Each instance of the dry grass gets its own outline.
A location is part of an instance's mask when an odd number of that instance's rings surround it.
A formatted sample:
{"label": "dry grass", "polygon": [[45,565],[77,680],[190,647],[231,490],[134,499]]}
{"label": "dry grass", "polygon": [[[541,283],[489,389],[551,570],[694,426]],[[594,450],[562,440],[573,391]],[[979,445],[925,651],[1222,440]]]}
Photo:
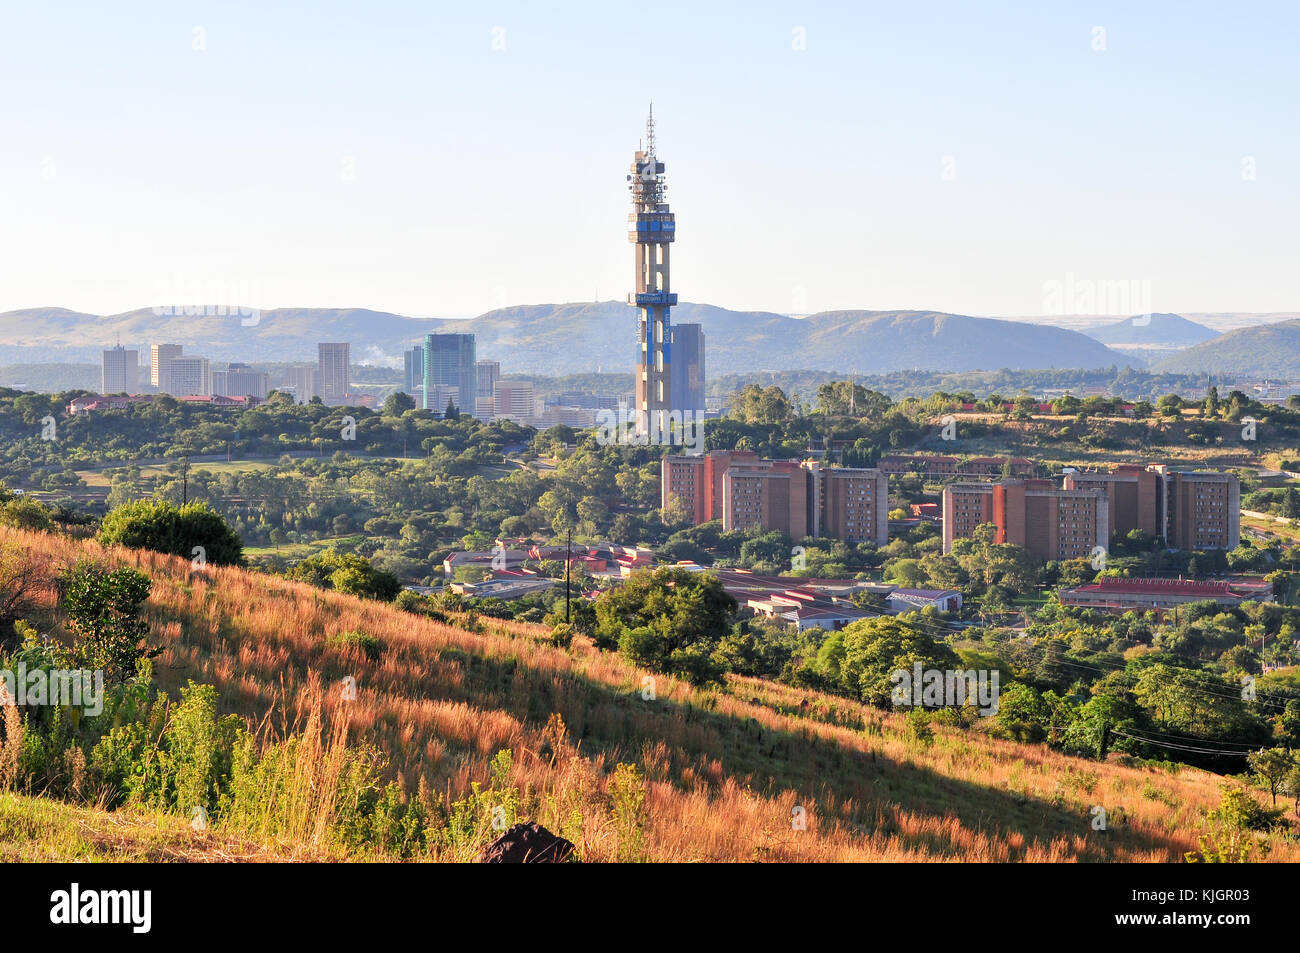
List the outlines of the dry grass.
{"label": "dry grass", "polygon": [[195,831],[184,818],[127,808],[113,811],[50,800],[46,798],[8,794],[0,796],[0,862],[219,862],[326,861],[338,858],[325,851],[305,852],[298,848],[290,852],[212,831]]}
{"label": "dry grass", "polygon": [[[311,699],[324,698],[325,733],[346,721],[352,740],[374,745],[390,759],[394,774],[410,792],[421,782],[448,806],[489,777],[489,761],[499,748],[514,751],[511,778],[523,794],[528,816],[575,841],[585,861],[626,858],[631,835],[619,821],[610,782],[618,762],[637,763],[645,778],[644,858],[663,861],[1177,861],[1194,848],[1207,811],[1218,804],[1220,778],[1198,770],[1167,772],[1071,758],[1043,747],[990,739],[979,733],[938,728],[929,747],[908,740],[903,718],[843,700],[756,679],[734,678],[725,690],[703,690],[657,675],[655,702],[641,700],[641,671],[579,639],[568,652],[543,644],[543,627],[484,619],[478,633],[416,617],[382,605],[236,569],[214,568],[192,575],[188,560],[120,549],[105,556],[145,570],[156,580],[148,608],[155,639],[166,648],[155,664],[158,681],[171,691],[191,678],[217,685],[226,708],[261,724],[268,711],[280,712],[282,736],[311,715]],[[64,562],[100,549],[93,543],[16,533]],[[387,648],[376,662],[330,637],[351,630],[381,637]],[[1300,860],[1300,846],[1279,836],[1270,860]],[[1091,830],[1091,808],[1106,808],[1109,830]],[[440,850],[435,859],[467,859],[473,849]],[[345,700],[340,679],[356,678],[356,700]],[[794,808],[804,808],[805,830],[791,825]]]}

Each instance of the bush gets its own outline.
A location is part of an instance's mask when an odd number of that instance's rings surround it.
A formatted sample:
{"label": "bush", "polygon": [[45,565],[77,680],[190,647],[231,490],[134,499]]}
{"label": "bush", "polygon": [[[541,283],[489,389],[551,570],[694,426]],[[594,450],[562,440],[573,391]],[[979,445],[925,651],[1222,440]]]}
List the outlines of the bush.
{"label": "bush", "polygon": [[56,580],[68,626],[79,637],[73,651],[80,665],[90,669],[103,669],[106,679],[121,682],[135,674],[138,662],[143,658],[156,656],[162,649],[147,651],[141,644],[149,632],[149,623],[141,617],[141,610],[153,583],[146,574],[127,567],[112,569],[101,563],[83,559],[61,573]]}
{"label": "bush", "polygon": [[354,647],[359,650],[372,662],[379,660],[386,648],[385,642],[377,636],[358,631],[349,631],[334,635],[330,639],[330,644],[345,648]]}
{"label": "bush", "polygon": [[97,538],[103,545],[118,545],[149,550],[194,559],[201,554],[204,562],[216,565],[237,565],[243,561],[241,540],[220,515],[203,502],[191,502],[179,508],[169,502],[142,500],[117,507],[104,518]]}
{"label": "bush", "polygon": [[340,552],[334,549],[327,549],[302,560],[288,574],[289,578],[309,583],[319,587],[361,597],[389,601],[394,600],[402,590],[400,582],[392,573],[375,569],[367,559],[358,555]]}
{"label": "bush", "polygon": [[18,529],[47,532],[52,529],[53,523],[49,510],[33,500],[21,499],[12,499],[0,505],[0,526],[6,526]]}
{"label": "bush", "polygon": [[558,647],[567,649],[571,646],[575,633],[575,629],[573,625],[568,623],[560,622],[553,625],[550,635],[550,641]]}
{"label": "bush", "polygon": [[36,595],[45,585],[45,558],[12,540],[2,540],[0,544],[0,626],[6,639],[12,623],[26,616],[33,606]]}

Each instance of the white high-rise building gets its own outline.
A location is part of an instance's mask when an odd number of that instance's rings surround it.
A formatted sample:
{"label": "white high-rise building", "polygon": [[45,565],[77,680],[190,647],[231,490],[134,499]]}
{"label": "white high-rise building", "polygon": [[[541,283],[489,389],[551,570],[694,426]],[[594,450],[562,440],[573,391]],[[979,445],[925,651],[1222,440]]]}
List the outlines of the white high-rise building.
{"label": "white high-rise building", "polygon": [[210,396],[212,392],[212,379],[209,362],[206,358],[198,356],[179,356],[168,361],[163,365],[159,388],[162,392],[175,396]]}
{"label": "white high-rise building", "polygon": [[138,388],[138,352],[134,350],[126,350],[120,344],[113,348],[102,352],[101,384],[101,394],[136,393]]}
{"label": "white high-rise building", "polygon": [[155,388],[162,389],[163,369],[169,361],[182,355],[184,346],[177,344],[153,344],[151,350],[150,385]]}

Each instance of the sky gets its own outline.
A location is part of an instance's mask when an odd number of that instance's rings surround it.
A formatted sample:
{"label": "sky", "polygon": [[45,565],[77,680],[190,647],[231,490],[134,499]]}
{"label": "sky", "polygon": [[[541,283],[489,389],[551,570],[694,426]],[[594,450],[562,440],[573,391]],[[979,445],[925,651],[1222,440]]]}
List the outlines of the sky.
{"label": "sky", "polygon": [[1293,3],[699,3],[141,2],[118,4],[8,4],[0,37],[0,311],[50,305],[103,314],[173,302],[371,308],[415,316],[468,316],[512,304],[625,298],[634,280],[626,175],[652,99],[678,237],[673,253],[673,288],[683,299],[742,310],[929,309],[976,315],[1298,310],[1293,278],[1300,255],[1300,132],[1294,100],[1300,85],[1300,6]]}

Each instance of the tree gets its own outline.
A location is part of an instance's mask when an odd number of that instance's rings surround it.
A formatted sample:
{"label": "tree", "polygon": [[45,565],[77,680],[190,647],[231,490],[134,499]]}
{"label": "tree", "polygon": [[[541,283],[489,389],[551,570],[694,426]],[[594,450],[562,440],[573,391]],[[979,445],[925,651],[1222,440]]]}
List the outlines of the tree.
{"label": "tree", "polygon": [[1283,748],[1272,748],[1250,753],[1247,758],[1248,765],[1260,781],[1267,787],[1271,794],[1273,806],[1276,807],[1278,792],[1297,763],[1293,755]]}
{"label": "tree", "polygon": [[887,413],[892,407],[892,400],[886,395],[849,381],[834,381],[820,385],[817,394],[817,408],[820,413],[831,416],[879,417]]}
{"label": "tree", "polygon": [[1289,487],[1284,494],[1282,504],[1282,515],[1289,519],[1300,518],[1300,490],[1294,487]]}
{"label": "tree", "polygon": [[576,508],[576,513],[581,529],[586,535],[594,536],[600,533],[608,524],[608,508],[598,498],[587,496],[578,501]]}
{"label": "tree", "polygon": [[141,659],[159,654],[161,649],[146,651],[141,644],[149,632],[149,624],[141,615],[141,609],[149,594],[152,584],[148,575],[127,567],[112,569],[102,563],[83,559],[58,575],[56,582],[68,627],[78,638],[73,650],[79,662],[85,668],[103,670],[107,679],[122,682],[134,675]]}
{"label": "tree", "polygon": [[915,663],[920,662],[923,669],[951,670],[959,667],[960,659],[950,647],[934,640],[917,624],[904,618],[882,616],[857,621],[827,637],[819,652],[816,667],[840,690],[869,703],[883,707],[891,705],[895,683],[891,677],[895,671],[912,671]]}
{"label": "tree", "polygon": [[43,506],[35,501],[20,498],[16,498],[0,504],[0,526],[6,526],[18,529],[48,532],[53,525],[49,511]]}
{"label": "tree", "polygon": [[1046,738],[1051,722],[1051,711],[1040,695],[1027,685],[1013,684],[999,693],[996,723],[1000,732],[1017,741],[1024,742],[1038,742]]}
{"label": "tree", "polygon": [[326,549],[299,562],[289,573],[289,578],[309,583],[315,586],[361,597],[389,601],[394,600],[401,590],[400,581],[391,573],[374,568],[369,559],[350,553],[342,553],[334,549]]}
{"label": "tree", "polygon": [[387,397],[382,407],[382,415],[388,417],[399,417],[407,411],[416,409],[415,401],[412,396],[401,391],[396,391]]}
{"label": "tree", "polygon": [[596,644],[604,649],[616,645],[632,663],[661,672],[680,675],[699,685],[721,679],[722,668],[709,657],[730,629],[730,617],[738,606],[714,575],[664,567],[652,572],[640,572],[618,588],[602,594],[596,602]]}
{"label": "tree", "polygon": [[165,501],[142,500],[117,507],[104,518],[98,537],[99,543],[145,549],[188,558],[197,558],[201,553],[204,562],[216,565],[239,565],[242,561],[242,541],[221,516],[205,502],[192,502],[180,507]]}
{"label": "tree", "polygon": [[1157,400],[1156,407],[1162,416],[1171,417],[1175,417],[1179,416],[1184,405],[1183,399],[1178,394],[1168,394],[1161,397]]}
{"label": "tree", "polygon": [[748,384],[733,396],[729,415],[748,424],[767,424],[782,423],[792,416],[792,407],[789,400],[781,389],[774,385],[764,389],[755,384]]}
{"label": "tree", "polygon": [[885,573],[887,581],[893,582],[904,588],[918,588],[926,582],[927,575],[919,560],[908,558],[894,560],[889,564]]}
{"label": "tree", "polygon": [[45,586],[45,556],[39,552],[28,548],[13,539],[0,540],[0,644],[9,637],[13,622],[24,617],[34,604],[38,594]]}
{"label": "tree", "polygon": [[1288,772],[1284,781],[1282,790],[1286,793],[1294,798],[1294,809],[1298,817],[1300,817],[1300,760],[1296,760],[1292,765]]}
{"label": "tree", "polygon": [[566,623],[561,621],[552,626],[550,637],[550,642],[558,647],[568,649],[571,645],[576,631],[574,627],[571,623]]}

